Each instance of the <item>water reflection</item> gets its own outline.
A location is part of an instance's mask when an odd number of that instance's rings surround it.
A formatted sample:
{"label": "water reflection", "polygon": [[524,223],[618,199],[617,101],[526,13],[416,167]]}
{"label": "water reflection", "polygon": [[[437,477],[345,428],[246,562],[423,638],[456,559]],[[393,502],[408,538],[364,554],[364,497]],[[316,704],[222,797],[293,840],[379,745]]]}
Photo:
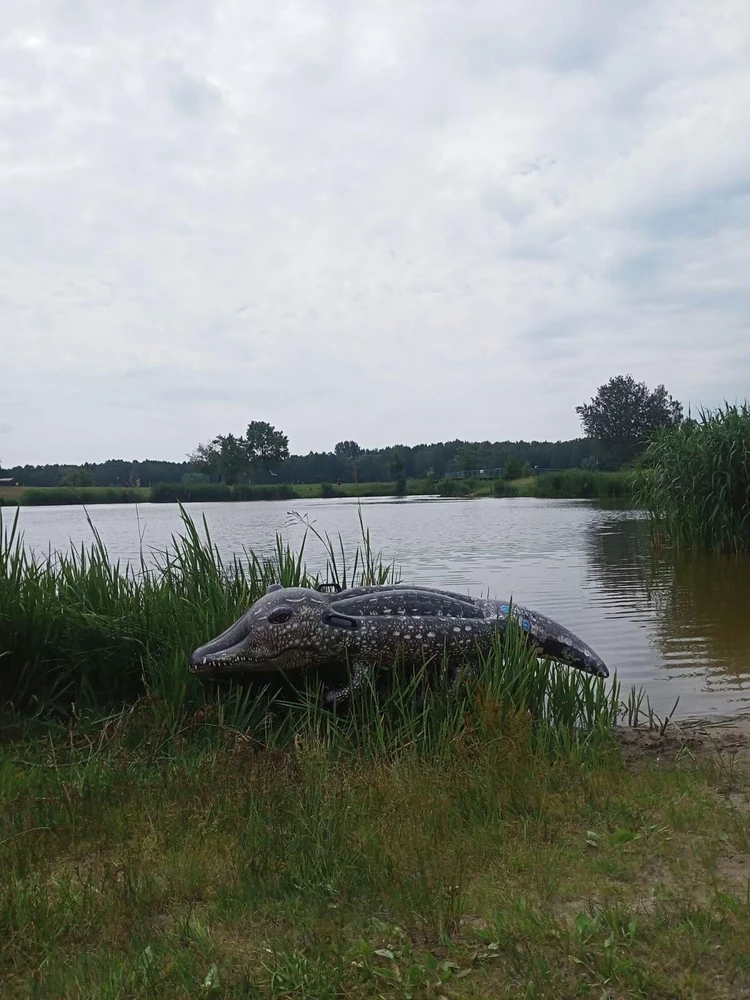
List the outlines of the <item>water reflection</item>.
{"label": "water reflection", "polygon": [[750,688],[750,558],[694,552],[678,552],[668,549],[652,549],[646,521],[626,512],[614,512],[590,524],[587,539],[587,551],[594,586],[599,590],[601,603],[621,622],[623,617],[647,630],[659,654],[655,664],[680,677],[700,678],[701,689],[707,692],[736,691],[735,703],[743,703]]}
{"label": "water reflection", "polygon": [[690,647],[695,652],[698,643],[705,647],[703,661],[738,678],[750,671],[750,611],[748,599],[750,592],[750,559],[738,557],[725,557],[702,553],[681,553],[670,556],[662,555],[657,562],[671,569],[671,586],[660,589],[655,596],[659,613],[659,634],[662,639],[665,656],[672,659],[681,655],[680,651]]}

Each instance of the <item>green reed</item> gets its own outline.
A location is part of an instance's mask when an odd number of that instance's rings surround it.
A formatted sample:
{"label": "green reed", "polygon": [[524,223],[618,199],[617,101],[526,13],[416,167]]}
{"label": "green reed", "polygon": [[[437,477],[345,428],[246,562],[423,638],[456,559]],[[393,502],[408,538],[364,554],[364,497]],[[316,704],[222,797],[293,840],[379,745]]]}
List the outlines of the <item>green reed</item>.
{"label": "green reed", "polygon": [[[439,752],[494,705],[493,712],[521,711],[528,714],[553,743],[563,730],[577,734],[608,730],[614,724],[619,694],[617,683],[608,690],[601,681],[539,660],[513,626],[477,669],[465,673],[457,684],[448,678],[445,663],[427,662],[417,675],[404,673],[396,663],[344,711],[323,710],[322,682],[317,674],[268,677],[266,686],[203,681],[187,672],[190,651],[228,626],[274,582],[287,586],[316,586],[325,581],[342,587],[398,581],[397,567],[375,551],[360,513],[361,543],[352,551],[294,514],[307,530],[296,553],[278,535],[273,552],[264,556],[248,551],[225,560],[213,542],[204,517],[201,528],[182,510],[183,528],[167,549],[134,565],[112,560],[92,523],[92,542],[63,553],[33,555],[24,547],[16,518],[0,525],[0,687],[3,703],[20,716],[109,712],[148,699],[164,724],[169,739],[191,718],[211,716],[214,730],[239,729],[266,744],[282,745],[305,733],[346,746],[384,747],[411,744],[425,753]],[[323,574],[310,574],[303,563],[305,548],[311,539],[324,546],[328,562]]]}
{"label": "green reed", "polygon": [[608,472],[578,469],[569,469],[558,472],[542,473],[534,478],[531,488],[531,495],[542,498],[598,498],[631,496],[633,489],[633,474],[625,472]]}
{"label": "green reed", "polygon": [[22,505],[55,505],[139,503],[149,500],[150,490],[142,488],[112,487],[53,487],[35,488],[31,487],[23,491],[18,502]]}
{"label": "green reed", "polygon": [[636,498],[646,509],[651,519],[655,537],[681,548],[699,548],[716,551],[739,552],[750,550],[750,407],[745,403],[740,406],[726,404],[715,411],[702,411],[697,420],[687,420],[677,427],[662,431],[656,435],[646,451],[647,474],[641,477]]}
{"label": "green reed", "polygon": [[226,501],[280,500],[293,498],[297,495],[291,484],[262,484],[258,485],[246,484],[229,485],[224,483],[159,483],[152,486],[150,498],[152,502],[161,502],[172,503]]}

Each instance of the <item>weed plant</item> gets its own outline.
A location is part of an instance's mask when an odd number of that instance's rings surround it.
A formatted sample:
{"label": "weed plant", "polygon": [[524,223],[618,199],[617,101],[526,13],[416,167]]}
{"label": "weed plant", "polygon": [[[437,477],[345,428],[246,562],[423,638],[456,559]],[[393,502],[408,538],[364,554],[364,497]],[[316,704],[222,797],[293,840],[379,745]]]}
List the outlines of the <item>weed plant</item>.
{"label": "weed plant", "polygon": [[645,461],[649,471],[639,482],[637,498],[649,513],[655,537],[681,548],[698,548],[715,551],[742,552],[750,550],[750,408],[746,402],[740,406],[727,405],[714,411],[702,411],[698,420],[686,420],[677,427],[659,432],[647,449]]}

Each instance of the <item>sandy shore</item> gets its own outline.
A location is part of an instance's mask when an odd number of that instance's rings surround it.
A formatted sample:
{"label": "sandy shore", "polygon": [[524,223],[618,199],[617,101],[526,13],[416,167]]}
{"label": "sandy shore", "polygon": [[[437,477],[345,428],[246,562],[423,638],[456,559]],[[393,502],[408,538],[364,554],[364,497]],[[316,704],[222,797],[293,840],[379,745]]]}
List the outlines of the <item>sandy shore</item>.
{"label": "sandy shore", "polygon": [[737,767],[750,772],[750,713],[732,717],[688,720],[670,722],[663,735],[658,729],[649,730],[648,726],[620,727],[616,732],[626,761],[636,763],[641,760],[664,759],[666,763],[682,757],[715,759],[717,763]]}

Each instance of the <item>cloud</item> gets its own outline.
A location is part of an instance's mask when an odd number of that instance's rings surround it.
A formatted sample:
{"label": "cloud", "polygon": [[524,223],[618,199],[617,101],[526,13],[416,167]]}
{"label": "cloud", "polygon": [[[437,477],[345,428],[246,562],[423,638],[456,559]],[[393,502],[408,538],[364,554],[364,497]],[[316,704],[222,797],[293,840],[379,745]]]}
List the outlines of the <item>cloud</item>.
{"label": "cloud", "polygon": [[329,0],[264,6],[219,0],[68,1],[17,5],[4,17],[0,42],[0,410],[22,415],[7,432],[3,458],[21,462],[98,460],[115,453],[180,458],[199,441],[264,418],[285,430],[295,451],[327,449],[344,436],[368,445],[456,438],[566,438],[581,432],[574,409],[612,374],[628,372],[696,405],[745,396],[750,371],[749,302],[750,12],[733,0],[640,0],[627,6],[583,0],[529,4],[361,4],[345,9]]}
{"label": "cloud", "polygon": [[181,114],[189,118],[205,118],[219,109],[222,101],[221,93],[218,87],[207,80],[193,75],[181,68],[175,68],[172,72],[168,88],[169,96],[175,109]]}

